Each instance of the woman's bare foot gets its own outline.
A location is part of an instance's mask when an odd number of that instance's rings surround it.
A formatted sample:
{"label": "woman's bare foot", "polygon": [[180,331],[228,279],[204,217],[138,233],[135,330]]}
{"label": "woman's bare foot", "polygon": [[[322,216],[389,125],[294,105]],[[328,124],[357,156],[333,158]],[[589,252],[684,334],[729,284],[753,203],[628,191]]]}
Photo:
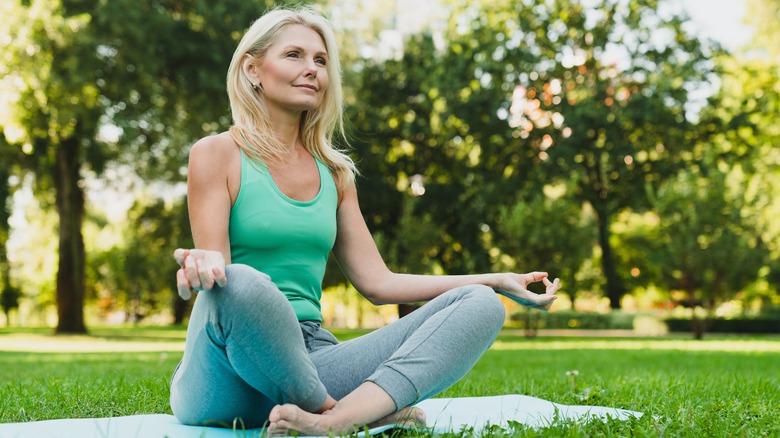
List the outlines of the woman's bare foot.
{"label": "woman's bare foot", "polygon": [[315,414],[307,412],[292,404],[276,405],[269,415],[268,436],[281,436],[290,435],[293,431],[300,435],[328,435],[329,432],[338,433],[330,422],[327,414]]}
{"label": "woman's bare foot", "polygon": [[381,426],[394,424],[406,426],[419,427],[424,427],[427,425],[425,412],[421,409],[417,407],[413,407],[409,406],[402,409],[376,421],[369,424],[369,428],[377,427]]}
{"label": "woman's bare foot", "polygon": [[[322,414],[315,414],[307,412],[292,404],[274,406],[269,416],[268,436],[281,436],[288,435],[294,432],[300,435],[327,435],[332,433],[337,435],[354,432],[355,428],[359,428],[364,425],[343,422],[338,420],[331,411],[327,411]],[[371,428],[393,424],[422,427],[426,426],[426,416],[422,409],[415,407],[406,407],[397,412],[388,415],[367,425]]]}

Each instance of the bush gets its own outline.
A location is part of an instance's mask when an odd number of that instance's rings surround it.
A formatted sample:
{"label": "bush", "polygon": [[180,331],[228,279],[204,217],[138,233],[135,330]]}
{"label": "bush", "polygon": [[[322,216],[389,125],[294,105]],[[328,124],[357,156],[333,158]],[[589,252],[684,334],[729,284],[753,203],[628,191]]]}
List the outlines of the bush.
{"label": "bush", "polygon": [[530,321],[532,325],[538,320],[538,326],[531,328],[548,329],[622,329],[629,330],[633,329],[633,322],[636,314],[619,312],[603,313],[587,313],[571,311],[561,311],[540,313],[528,315],[526,311],[519,311],[510,315],[510,320],[521,328],[530,328],[525,325]]}
{"label": "bush", "polygon": [[[718,318],[712,320],[710,325],[706,331],[712,333],[780,333],[780,318],[757,317],[755,318],[734,318],[730,319]],[[665,319],[665,322],[670,332],[692,332],[691,319],[676,318]]]}
{"label": "bush", "polygon": [[763,307],[761,311],[758,316],[761,318],[774,319],[780,320],[780,305],[769,305],[771,306]]}

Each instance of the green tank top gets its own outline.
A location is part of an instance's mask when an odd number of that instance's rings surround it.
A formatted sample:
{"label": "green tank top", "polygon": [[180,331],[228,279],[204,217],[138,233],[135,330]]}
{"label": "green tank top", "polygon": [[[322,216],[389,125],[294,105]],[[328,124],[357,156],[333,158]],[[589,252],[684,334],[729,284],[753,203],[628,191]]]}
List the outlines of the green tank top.
{"label": "green tank top", "polygon": [[241,181],[239,193],[230,213],[229,228],[230,247],[232,263],[246,264],[268,275],[290,302],[299,320],[322,321],[320,301],[322,294],[322,283],[328,256],[334,245],[337,230],[336,217],[338,194],[335,182],[327,166],[316,159],[320,180],[320,190],[312,200],[303,202],[292,199],[283,194],[275,184],[267,168],[261,163],[251,163],[242,150]]}

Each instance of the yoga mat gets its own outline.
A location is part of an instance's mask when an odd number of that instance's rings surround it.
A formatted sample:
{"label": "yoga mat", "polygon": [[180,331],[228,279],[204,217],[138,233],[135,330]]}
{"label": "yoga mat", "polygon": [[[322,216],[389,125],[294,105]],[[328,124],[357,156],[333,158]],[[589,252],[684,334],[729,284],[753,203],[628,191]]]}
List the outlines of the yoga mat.
{"label": "yoga mat", "polygon": [[[584,420],[593,418],[602,419],[609,417],[623,420],[643,413],[619,409],[595,406],[576,406],[556,404],[546,400],[522,395],[503,395],[499,396],[428,399],[418,404],[427,414],[427,426],[439,432],[458,431],[465,427],[473,427],[476,432],[488,425],[507,427],[509,421],[515,421],[533,427],[542,427],[553,422],[557,415],[561,419]],[[110,438],[246,438],[261,437],[264,429],[236,430],[182,425],[170,414],[152,414],[107,418],[67,419],[20,423],[0,424],[0,438],[60,438],[87,438],[91,437]],[[384,426],[368,430],[370,434],[377,434],[394,426]]]}

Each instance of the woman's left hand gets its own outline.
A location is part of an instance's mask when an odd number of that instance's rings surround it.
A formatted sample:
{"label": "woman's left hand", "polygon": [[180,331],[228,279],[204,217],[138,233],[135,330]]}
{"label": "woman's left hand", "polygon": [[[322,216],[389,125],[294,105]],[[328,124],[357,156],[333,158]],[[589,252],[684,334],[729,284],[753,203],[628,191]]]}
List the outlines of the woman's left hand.
{"label": "woman's left hand", "polygon": [[[560,286],[560,280],[557,278],[552,281],[548,280],[548,273],[544,272],[532,272],[524,274],[509,273],[495,274],[495,284],[491,285],[493,288],[502,292],[510,298],[524,305],[523,301],[533,303],[535,308],[547,310],[557,298],[556,294]],[[542,281],[546,288],[544,294],[537,294],[530,291],[527,288],[530,283]]]}

